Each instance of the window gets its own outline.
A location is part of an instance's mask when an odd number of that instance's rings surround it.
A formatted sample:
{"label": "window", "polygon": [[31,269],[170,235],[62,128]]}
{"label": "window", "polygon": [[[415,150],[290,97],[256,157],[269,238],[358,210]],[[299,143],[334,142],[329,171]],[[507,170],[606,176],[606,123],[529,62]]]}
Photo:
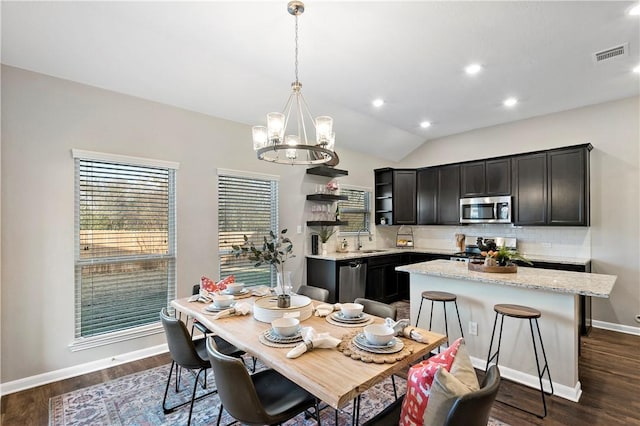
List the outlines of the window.
{"label": "window", "polygon": [[255,267],[253,262],[244,257],[236,258],[231,249],[232,245],[243,245],[245,235],[257,245],[261,244],[264,237],[269,237],[269,232],[279,233],[278,222],[278,178],[274,176],[250,174],[234,171],[218,170],[218,216],[220,279],[229,275],[234,275],[237,281],[243,282],[248,286],[261,284],[270,286],[275,283],[276,277],[271,264],[264,264],[259,267]]}
{"label": "window", "polygon": [[341,220],[348,221],[348,225],[340,227],[340,234],[351,233],[357,233],[360,229],[368,233],[370,229],[370,192],[365,190],[357,189],[352,189],[341,187],[341,195],[346,195],[349,201],[340,201],[340,208]]}
{"label": "window", "polygon": [[[75,293],[76,341],[72,346],[81,347],[83,339],[115,333],[122,337],[114,341],[136,337],[135,329],[152,324],[159,331],[159,313],[175,296],[176,271],[175,230],[175,170],[178,164],[73,150],[75,161]],[[138,335],[151,334],[148,327],[146,334],[138,330]]]}

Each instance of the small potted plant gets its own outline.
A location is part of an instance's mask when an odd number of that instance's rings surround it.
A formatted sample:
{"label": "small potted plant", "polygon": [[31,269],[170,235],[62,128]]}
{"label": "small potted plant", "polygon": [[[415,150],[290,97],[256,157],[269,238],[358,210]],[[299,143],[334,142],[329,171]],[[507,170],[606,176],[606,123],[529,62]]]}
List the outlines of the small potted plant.
{"label": "small potted plant", "polygon": [[256,262],[253,266],[258,267],[265,263],[271,264],[275,268],[278,279],[278,283],[281,288],[278,297],[278,308],[288,308],[290,305],[290,296],[286,288],[291,286],[285,280],[288,274],[285,274],[285,261],[294,256],[293,251],[293,244],[289,238],[285,236],[287,229],[283,229],[278,237],[273,231],[270,231],[270,238],[264,237],[262,247],[256,247],[254,243],[249,241],[248,237],[244,235],[244,243],[241,245],[232,245],[232,250],[236,257],[243,256],[248,256],[249,260]]}
{"label": "small potted plant", "polygon": [[327,256],[327,243],[331,236],[336,232],[334,228],[332,227],[321,226],[320,230],[318,233],[319,237],[321,241],[321,252],[323,256]]}
{"label": "small potted plant", "polygon": [[499,249],[495,251],[491,250],[487,251],[482,251],[481,255],[485,257],[485,266],[495,266],[496,264],[499,266],[507,266],[512,265],[514,260],[520,261],[529,265],[533,263],[518,253],[517,251],[508,249],[503,244]]}

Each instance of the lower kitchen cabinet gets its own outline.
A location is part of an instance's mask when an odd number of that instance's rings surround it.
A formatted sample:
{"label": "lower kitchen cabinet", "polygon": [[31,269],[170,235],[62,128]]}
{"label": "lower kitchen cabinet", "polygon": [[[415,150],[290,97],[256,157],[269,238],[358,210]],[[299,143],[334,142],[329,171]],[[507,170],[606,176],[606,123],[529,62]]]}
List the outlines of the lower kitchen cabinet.
{"label": "lower kitchen cabinet", "polygon": [[402,264],[403,254],[398,255],[390,255],[370,257],[368,260],[367,281],[366,290],[365,294],[367,298],[386,303],[390,303],[399,299],[399,293],[398,282],[396,274],[395,267]]}

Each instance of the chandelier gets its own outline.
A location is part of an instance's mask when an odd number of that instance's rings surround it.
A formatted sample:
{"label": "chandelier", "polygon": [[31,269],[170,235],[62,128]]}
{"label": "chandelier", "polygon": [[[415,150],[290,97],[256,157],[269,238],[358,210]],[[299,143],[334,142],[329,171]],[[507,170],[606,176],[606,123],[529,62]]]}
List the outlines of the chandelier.
{"label": "chandelier", "polygon": [[[295,17],[295,80],[291,85],[292,91],[282,112],[272,112],[267,114],[267,126],[256,126],[252,128],[254,150],[256,151],[258,159],[276,163],[298,165],[323,164],[330,166],[336,166],[340,160],[334,150],[335,136],[333,129],[333,118],[326,116],[319,116],[314,119],[301,92],[302,85],[298,79],[298,16],[304,12],[304,4],[300,1],[290,1],[287,7],[288,12]],[[315,139],[309,139],[307,134],[308,122],[312,123],[315,133]]]}

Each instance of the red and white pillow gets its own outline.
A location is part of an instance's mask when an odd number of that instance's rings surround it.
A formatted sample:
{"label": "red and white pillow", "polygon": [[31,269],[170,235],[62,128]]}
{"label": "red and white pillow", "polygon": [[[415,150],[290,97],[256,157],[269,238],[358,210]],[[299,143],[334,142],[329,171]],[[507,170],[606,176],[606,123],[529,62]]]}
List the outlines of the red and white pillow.
{"label": "red and white pillow", "polygon": [[479,385],[465,345],[463,339],[459,338],[445,350],[420,363],[413,366],[409,369],[407,380],[407,391],[402,406],[400,421],[400,426],[411,426],[443,424],[450,407],[458,396],[479,389]]}
{"label": "red and white pillow", "polygon": [[208,292],[213,292],[225,290],[227,288],[227,284],[234,283],[235,281],[235,275],[230,275],[217,283],[205,276],[202,276],[200,280],[200,288]]}

